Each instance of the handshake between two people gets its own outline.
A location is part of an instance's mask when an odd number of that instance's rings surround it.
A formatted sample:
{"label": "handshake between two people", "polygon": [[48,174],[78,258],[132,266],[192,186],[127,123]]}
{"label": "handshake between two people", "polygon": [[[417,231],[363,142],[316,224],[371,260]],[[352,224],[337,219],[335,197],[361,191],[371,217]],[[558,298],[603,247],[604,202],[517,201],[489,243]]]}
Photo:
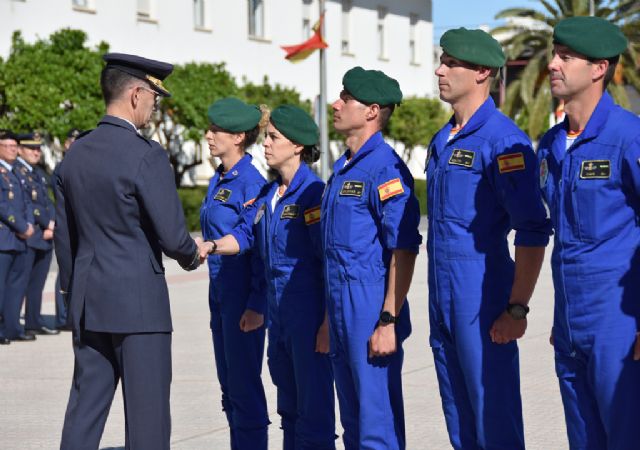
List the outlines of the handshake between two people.
{"label": "handshake between two people", "polygon": [[212,254],[215,248],[214,244],[210,241],[203,241],[202,237],[197,237],[193,240],[196,244],[198,249],[199,263],[202,264],[206,259],[208,255]]}

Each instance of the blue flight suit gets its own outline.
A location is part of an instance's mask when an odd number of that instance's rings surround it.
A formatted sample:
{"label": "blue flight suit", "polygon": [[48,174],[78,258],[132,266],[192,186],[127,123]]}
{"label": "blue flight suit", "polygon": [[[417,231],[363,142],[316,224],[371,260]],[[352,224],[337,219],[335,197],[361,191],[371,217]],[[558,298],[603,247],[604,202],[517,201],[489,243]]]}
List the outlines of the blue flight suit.
{"label": "blue flight suit", "polygon": [[13,339],[24,334],[24,327],[19,323],[23,292],[21,288],[21,279],[23,275],[27,252],[26,242],[18,237],[17,233],[25,233],[29,224],[34,222],[29,200],[25,196],[20,180],[16,174],[15,168],[4,161],[0,161],[0,175],[2,186],[2,196],[0,200],[0,305],[3,319],[0,328],[0,337]]}
{"label": "blue flight suit", "polygon": [[497,110],[492,99],[488,98],[460,131],[449,139],[454,118],[435,135],[429,147],[426,167],[427,179],[428,231],[427,248],[429,259],[428,272],[429,294],[430,338],[450,442],[455,449],[525,449],[520,391],[518,346],[515,341],[505,344],[492,344],[489,332],[494,322],[507,308],[514,279],[514,263],[509,254],[507,234],[515,229],[515,246],[543,247],[548,244],[551,228],[538,188],[537,161],[528,138],[513,122]]}
{"label": "blue flight suit", "polygon": [[[265,315],[266,299],[263,265],[258,253],[253,251],[240,255],[209,255],[208,260],[210,281],[209,290],[210,323],[218,378],[222,392],[222,408],[226,415],[231,431],[231,450],[252,449],[258,450],[267,448],[267,429],[269,422],[265,395],[261,377],[262,364],[264,352],[265,325],[246,334],[239,327],[241,316],[247,308]],[[207,194],[202,204],[200,216],[203,237],[208,240],[217,239],[229,233],[244,209],[254,201],[266,181],[251,162],[252,156],[246,153],[225,175],[221,165],[210,182]]]}
{"label": "blue flight suit", "polygon": [[34,219],[34,233],[27,241],[27,253],[23,268],[18,283],[18,290],[22,292],[21,297],[26,297],[25,312],[25,330],[36,330],[46,325],[41,315],[42,295],[52,257],[53,241],[43,239],[43,231],[48,228],[49,224],[56,217],[53,203],[49,197],[49,183],[42,169],[31,166],[19,157],[14,168],[22,183],[24,195],[31,200],[30,206]]}
{"label": "blue flight suit", "polygon": [[281,417],[285,450],[312,450],[335,449],[335,426],[333,378],[329,356],[315,352],[317,332],[324,319],[326,307],[322,266],[322,252],[320,230],[320,205],[324,184],[303,162],[272,213],[271,201],[281,182],[275,181],[263,188],[256,201],[241,214],[239,222],[231,232],[238,242],[242,253],[252,248],[259,249],[265,268],[267,284],[269,342],[267,352],[271,378],[277,388],[278,412]]}
{"label": "blue flight suit", "polygon": [[166,152],[159,144],[140,135],[130,122],[111,115],[105,115],[94,130],[81,136],[67,153],[55,180],[56,206],[56,227],[54,235],[61,287],[69,298],[69,321],[73,328],[74,374],[62,432],[61,449],[98,448],[116,387],[122,381],[125,413],[125,448],[140,450],[168,450],[170,446],[170,428],[171,338],[172,326],[168,289],[164,274],[162,252],[188,270],[196,268],[199,256],[197,246],[186,230],[183,211],[176,190],[173,172]]}
{"label": "blue flight suit", "polygon": [[340,409],[341,422],[345,431],[343,438],[346,449],[404,449],[406,444],[405,435],[401,375],[403,356],[402,343],[411,333],[409,305],[405,302],[396,322],[397,351],[390,356],[369,358],[368,340],[375,330],[383,307],[392,250],[403,249],[417,253],[421,240],[418,228],[420,218],[419,205],[414,195],[413,179],[406,165],[390,146],[385,143],[381,133],[377,132],[368,139],[355,155],[347,162],[352,153],[348,150],[337,160],[323,196],[321,224],[324,254],[325,274],[334,374]]}
{"label": "blue flight suit", "polygon": [[638,448],[638,418],[640,414],[640,362],[632,359],[636,333],[640,328],[640,119],[615,104],[606,92],[599,101],[584,130],[567,150],[568,119],[549,130],[540,141],[538,156],[540,163],[540,183],[544,197],[549,207],[555,233],[552,268],[555,291],[555,311],[553,331],[556,367],[565,413],[570,449],[599,449],[618,450]]}

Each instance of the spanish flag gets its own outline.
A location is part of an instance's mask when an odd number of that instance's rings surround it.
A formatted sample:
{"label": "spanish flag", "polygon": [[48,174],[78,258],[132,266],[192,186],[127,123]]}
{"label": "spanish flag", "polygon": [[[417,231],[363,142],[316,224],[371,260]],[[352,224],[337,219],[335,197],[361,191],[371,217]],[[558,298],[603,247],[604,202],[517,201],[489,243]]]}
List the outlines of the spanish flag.
{"label": "spanish flag", "polygon": [[280,46],[287,54],[284,58],[292,62],[298,62],[304,60],[317,49],[323,49],[328,47],[327,43],[324,40],[321,33],[323,20],[324,20],[324,13],[313,27],[314,34],[306,41],[301,44],[289,46]]}

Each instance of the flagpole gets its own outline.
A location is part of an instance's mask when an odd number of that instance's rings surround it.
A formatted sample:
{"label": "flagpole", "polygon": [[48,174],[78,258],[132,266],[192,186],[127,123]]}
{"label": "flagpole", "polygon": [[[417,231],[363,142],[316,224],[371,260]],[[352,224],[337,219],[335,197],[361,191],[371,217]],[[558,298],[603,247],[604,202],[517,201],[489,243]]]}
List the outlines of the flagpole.
{"label": "flagpole", "polygon": [[[321,169],[321,177],[325,182],[329,176],[329,157],[327,109],[327,99],[326,60],[326,50],[322,47],[319,51],[319,69],[320,91],[319,102],[320,133]],[[319,8],[320,18],[325,12],[325,0],[319,0]],[[326,37],[324,20],[321,20],[321,36]]]}

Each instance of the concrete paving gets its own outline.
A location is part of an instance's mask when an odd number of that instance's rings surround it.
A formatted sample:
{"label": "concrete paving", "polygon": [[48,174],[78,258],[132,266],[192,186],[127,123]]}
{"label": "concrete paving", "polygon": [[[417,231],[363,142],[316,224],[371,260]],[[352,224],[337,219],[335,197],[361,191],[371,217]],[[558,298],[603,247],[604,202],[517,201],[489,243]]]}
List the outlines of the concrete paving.
{"label": "concrete paving", "polygon": [[[216,379],[209,326],[208,293],[208,274],[205,266],[192,273],[183,272],[174,262],[166,261],[167,275],[172,304],[174,326],[173,343],[173,379],[171,395],[172,419],[172,448],[178,450],[229,449],[228,428],[220,406],[220,390]],[[14,343],[0,348],[0,450],[54,449],[58,446],[73,370],[73,357],[70,332],[54,336],[42,336],[32,343]],[[548,343],[553,313],[553,295],[548,250],[545,264],[531,306],[529,329],[520,343],[522,390],[527,449],[537,450],[558,450],[568,448],[560,395],[554,371],[552,347]],[[450,448],[446,431],[428,337],[427,284],[426,280],[427,266],[426,250],[422,246],[409,297],[412,307],[413,335],[405,342],[405,361],[403,375],[406,414],[407,448],[411,450],[437,450]],[[124,448],[124,418],[121,392],[117,390],[101,444],[103,450]],[[269,377],[265,359],[263,374],[271,421],[269,436],[271,449],[283,448],[276,406],[276,393]],[[56,269],[54,264],[47,280],[43,309],[44,314],[52,315],[54,310],[53,294]],[[342,433],[338,423],[336,432]]]}

